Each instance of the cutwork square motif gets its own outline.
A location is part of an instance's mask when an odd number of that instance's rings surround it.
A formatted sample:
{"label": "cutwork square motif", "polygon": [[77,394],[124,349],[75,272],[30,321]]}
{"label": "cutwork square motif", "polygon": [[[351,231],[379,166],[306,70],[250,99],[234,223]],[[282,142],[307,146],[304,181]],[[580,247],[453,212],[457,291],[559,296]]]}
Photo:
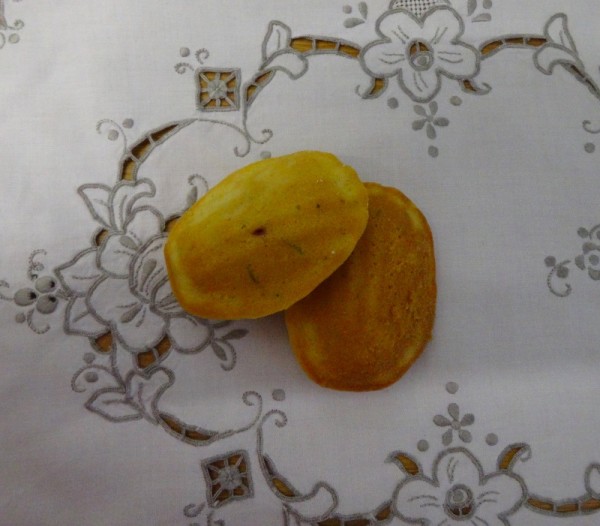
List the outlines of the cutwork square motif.
{"label": "cutwork square motif", "polygon": [[207,498],[208,504],[212,507],[219,507],[231,502],[238,500],[244,500],[253,497],[253,489],[250,471],[250,465],[246,451],[238,450],[224,455],[204,460],[201,464],[207,488]]}
{"label": "cutwork square motif", "polygon": [[217,111],[234,111],[239,109],[240,105],[240,69],[206,69],[202,68],[197,70],[196,75],[198,90],[197,96],[199,109],[206,112]]}

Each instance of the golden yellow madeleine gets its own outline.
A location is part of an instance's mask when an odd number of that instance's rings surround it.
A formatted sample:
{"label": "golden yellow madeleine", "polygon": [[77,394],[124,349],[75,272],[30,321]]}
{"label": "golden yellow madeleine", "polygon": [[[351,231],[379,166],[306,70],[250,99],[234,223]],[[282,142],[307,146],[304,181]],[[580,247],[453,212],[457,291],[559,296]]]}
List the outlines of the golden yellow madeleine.
{"label": "golden yellow madeleine", "polygon": [[365,183],[369,196],[369,220],[365,231],[352,254],[340,268],[310,294],[287,310],[285,317],[290,343],[299,362],[309,377],[321,386],[339,390],[362,391],[381,389],[397,381],[415,361],[431,338],[435,314],[436,298],[435,260],[432,235],[427,220],[411,201],[398,190],[373,183]]}
{"label": "golden yellow madeleine", "polygon": [[344,165],[332,154],[313,151],[305,151],[253,163],[231,174],[213,188],[178,219],[168,237],[165,249],[166,263],[173,292],[184,309],[197,316],[216,319],[257,318],[283,310],[308,294],[347,259],[364,230],[368,219],[368,198],[366,189],[353,168]]}

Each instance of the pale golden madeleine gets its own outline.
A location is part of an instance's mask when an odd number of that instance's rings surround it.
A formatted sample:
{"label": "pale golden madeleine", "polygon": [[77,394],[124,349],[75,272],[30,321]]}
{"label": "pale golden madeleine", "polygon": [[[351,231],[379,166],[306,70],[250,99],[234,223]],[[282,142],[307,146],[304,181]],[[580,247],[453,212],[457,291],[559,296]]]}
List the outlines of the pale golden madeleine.
{"label": "pale golden madeleine", "polygon": [[432,335],[436,302],[436,270],[432,235],[426,218],[407,197],[398,190],[373,183],[365,183],[369,196],[369,220],[366,229],[349,259],[329,278],[305,298],[288,309],[285,318],[291,345],[300,364],[310,378],[322,386],[338,390],[361,391],[381,389],[397,381],[417,359]]}
{"label": "pale golden madeleine", "polygon": [[283,310],[308,294],[347,259],[365,229],[368,217],[368,198],[366,189],[354,169],[343,164],[332,154],[313,151],[305,151],[253,163],[229,175],[196,203],[176,222],[168,237],[165,249],[166,263],[173,292],[184,309],[197,316],[216,319],[258,318]]}

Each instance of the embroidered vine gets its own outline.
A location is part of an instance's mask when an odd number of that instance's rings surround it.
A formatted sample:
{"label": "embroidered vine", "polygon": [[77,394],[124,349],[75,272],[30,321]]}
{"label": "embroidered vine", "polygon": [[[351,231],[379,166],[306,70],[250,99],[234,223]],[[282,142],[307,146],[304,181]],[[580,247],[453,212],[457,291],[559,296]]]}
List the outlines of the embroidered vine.
{"label": "embroidered vine", "polygon": [[[288,415],[280,409],[273,409],[265,413],[256,429],[256,456],[245,448],[202,460],[200,464],[206,488],[206,501],[188,504],[183,510],[184,517],[196,520],[192,525],[226,523],[226,508],[231,502],[253,498],[257,484],[265,484],[281,508],[283,525],[316,526],[327,524],[361,524],[378,526],[388,524],[395,518],[411,523],[459,525],[467,521],[471,524],[484,524],[499,523],[510,525],[510,517],[523,507],[537,514],[566,518],[600,512],[600,464],[590,463],[583,474],[585,492],[576,497],[559,500],[538,495],[528,487],[525,476],[516,473],[514,468],[520,463],[526,463],[531,457],[533,449],[526,443],[511,443],[498,453],[495,470],[486,471],[481,462],[471,450],[463,446],[449,447],[448,434],[474,424],[476,418],[468,412],[460,420],[458,405],[450,402],[448,409],[451,420],[437,414],[432,421],[438,427],[451,427],[442,433],[443,448],[437,453],[429,470],[424,469],[418,455],[401,450],[390,452],[385,460],[400,470],[399,481],[392,494],[381,496],[381,504],[371,510],[350,515],[339,513],[340,498],[336,489],[325,481],[316,482],[308,493],[301,493],[276,466],[276,461],[266,452],[265,437],[271,425],[282,430],[288,423]],[[483,434],[475,432],[460,436],[465,443],[476,437],[492,448],[497,446],[498,438],[494,433]],[[445,388],[452,397],[458,390],[458,384],[450,381]],[[422,439],[417,442],[417,450],[422,453],[429,448],[428,441]]]}

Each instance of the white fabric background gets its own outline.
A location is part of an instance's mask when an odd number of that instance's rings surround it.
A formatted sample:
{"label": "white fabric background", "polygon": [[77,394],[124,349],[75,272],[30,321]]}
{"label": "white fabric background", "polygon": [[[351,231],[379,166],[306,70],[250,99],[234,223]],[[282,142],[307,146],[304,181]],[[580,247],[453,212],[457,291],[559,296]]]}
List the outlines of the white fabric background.
{"label": "white fabric background", "polygon": [[[570,263],[572,294],[559,299],[547,288],[546,256],[572,260],[582,249],[577,229],[598,224],[598,152],[585,153],[584,144],[598,140],[581,128],[586,118],[600,128],[600,101],[560,67],[549,77],[534,68],[531,50],[507,50],[483,62],[477,80],[494,88],[484,97],[461,92],[457,82],[443,77],[438,114],[450,120],[433,142],[411,128],[415,105],[392,78],[385,93],[375,100],[362,100],[354,91],[369,79],[356,61],[331,55],[310,58],[308,72],[295,82],[280,72],[249,109],[248,126],[253,133],[270,127],[274,138],[238,159],[231,150],[244,142],[240,135],[219,125],[193,124],[159,147],[137,175],[155,181],[159,205],[169,209],[171,199],[182,199],[190,173],[199,173],[213,184],[232,170],[269,152],[274,156],[301,149],[329,150],[356,168],[363,178],[399,187],[420,207],[430,222],[436,243],[439,295],[434,338],[421,358],[400,382],[383,392],[363,394],[336,393],[318,388],[302,374],[288,347],[281,317],[236,324],[250,333],[236,344],[238,360],[234,370],[225,373],[209,350],[190,356],[171,353],[166,364],[177,380],[161,399],[162,409],[210,429],[238,428],[253,418],[253,410],[242,403],[243,392],[256,391],[263,396],[264,408],[285,410],[289,424],[281,429],[265,424],[265,448],[282,474],[304,493],[323,480],[337,490],[339,513],[351,515],[373,509],[391,497],[403,474],[384,460],[398,449],[417,457],[428,477],[441,446],[442,429],[431,420],[452,402],[475,417],[469,445],[454,437],[452,445],[469,448],[487,472],[494,471],[499,453],[511,443],[527,443],[533,457],[515,468],[531,493],[559,500],[583,495],[585,467],[600,460],[597,442],[600,419],[597,409],[600,285]],[[0,48],[0,176],[2,185],[0,275],[13,291],[29,283],[26,263],[33,249],[44,249],[46,273],[88,247],[96,227],[76,188],[87,183],[115,185],[123,142],[95,132],[98,120],[133,118],[134,126],[126,131],[130,145],[150,130],[186,118],[206,116],[241,125],[241,112],[202,114],[195,108],[193,72],[177,75],[174,65],[185,60],[195,65],[194,50],[207,47],[211,54],[202,68],[240,68],[243,82],[259,69],[262,40],[272,19],[288,24],[294,35],[330,35],[363,45],[377,38],[373,25],[388,3],[371,2],[366,23],[354,29],[344,28],[344,2],[228,1],[33,2],[5,2],[7,22],[23,19],[19,42]],[[71,380],[91,348],[85,338],[63,332],[64,301],[48,321],[51,330],[40,336],[14,320],[21,309],[9,301],[0,301],[0,525],[48,524],[191,524],[182,509],[206,498],[200,461],[240,448],[250,452],[255,497],[225,506],[214,516],[232,524],[280,524],[281,504],[268,490],[256,461],[256,428],[200,448],[183,443],[144,419],[116,424],[85,409],[86,396],[72,391]],[[582,63],[598,83],[600,5],[592,1],[506,1],[494,3],[489,23],[465,22],[464,41],[474,46],[500,35],[539,34],[552,15],[564,11]],[[598,516],[550,517],[523,508],[508,519],[514,525],[596,524]],[[285,401],[271,399],[273,389],[285,389]],[[449,380],[460,385],[455,396],[444,389]],[[486,445],[488,432],[498,435],[498,445]],[[427,154],[430,143],[440,148],[437,159]],[[422,438],[431,445],[425,453],[416,449]],[[466,2],[452,2],[459,13],[466,13]],[[453,95],[463,99],[460,107],[448,103]],[[181,58],[181,47],[190,47],[192,56]],[[388,107],[389,97],[398,99],[398,109]]]}

